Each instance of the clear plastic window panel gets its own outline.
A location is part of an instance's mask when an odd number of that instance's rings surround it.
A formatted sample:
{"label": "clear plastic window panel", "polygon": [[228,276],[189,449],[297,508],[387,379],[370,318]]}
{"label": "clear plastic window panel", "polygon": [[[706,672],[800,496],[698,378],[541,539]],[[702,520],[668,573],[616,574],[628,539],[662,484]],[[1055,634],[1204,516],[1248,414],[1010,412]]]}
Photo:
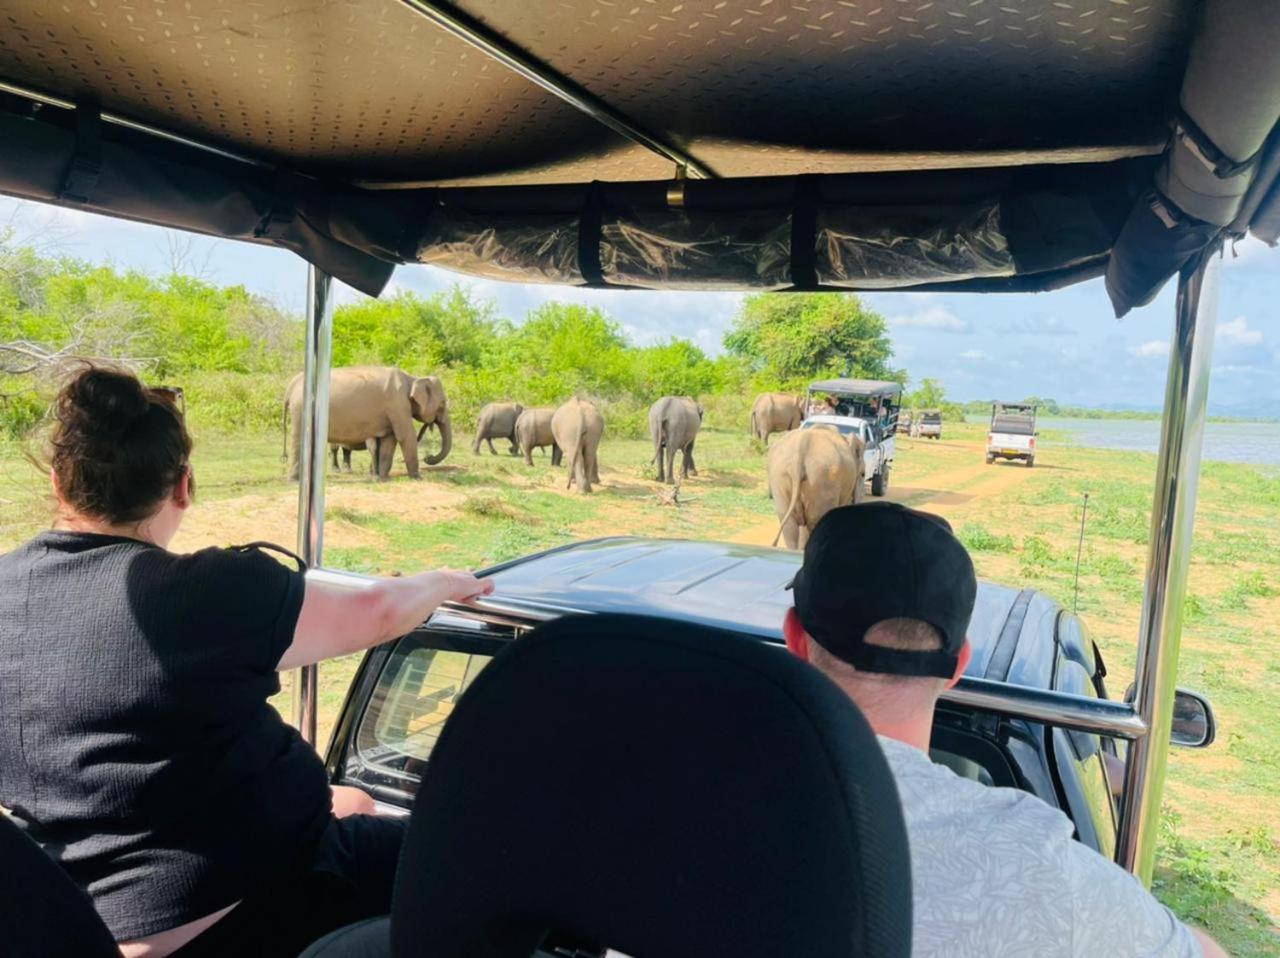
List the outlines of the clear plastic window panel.
{"label": "clear plastic window panel", "polygon": [[894,288],[934,282],[950,282],[980,277],[1011,276],[1017,271],[1006,238],[1001,229],[999,203],[995,201],[979,204],[893,209],[861,207],[827,208],[818,212],[815,255],[817,279],[822,285],[861,288]]}
{"label": "clear plastic window panel", "polygon": [[581,284],[582,277],[578,267],[578,217],[562,215],[531,216],[523,215],[504,224],[499,216],[474,217],[460,210],[443,207],[434,212],[417,255],[418,262],[491,279],[529,283]]}
{"label": "clear plastic window panel", "polygon": [[606,214],[601,226],[600,259],[603,276],[611,284],[696,290],[759,288],[763,290],[787,288],[792,284],[790,265],[791,214],[787,211],[707,212],[691,213],[681,209]]}
{"label": "clear plastic window panel", "polygon": [[397,653],[384,669],[379,684],[363,717],[357,739],[357,748],[361,761],[394,776],[415,778],[419,776],[459,698],[490,660],[488,656],[418,647]]}

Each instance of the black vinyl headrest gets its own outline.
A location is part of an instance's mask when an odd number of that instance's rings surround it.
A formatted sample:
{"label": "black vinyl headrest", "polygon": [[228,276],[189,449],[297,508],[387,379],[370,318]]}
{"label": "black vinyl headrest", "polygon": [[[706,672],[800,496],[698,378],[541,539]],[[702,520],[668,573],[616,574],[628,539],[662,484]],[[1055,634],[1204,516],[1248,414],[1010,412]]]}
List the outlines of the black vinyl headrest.
{"label": "black vinyl headrest", "polygon": [[97,914],[88,896],[54,860],[24,834],[4,813],[0,813],[0,955],[39,956],[46,958],[118,958],[119,952],[113,938]]}
{"label": "black vinyl headrest", "polygon": [[823,675],[775,646],[706,627],[629,615],[568,617],[539,628],[498,654],[462,697],[437,744],[417,799],[400,864],[393,906],[393,956],[529,956],[549,932],[639,958],[903,956],[911,951],[911,883],[904,825],[892,776],[869,726],[845,695]]}

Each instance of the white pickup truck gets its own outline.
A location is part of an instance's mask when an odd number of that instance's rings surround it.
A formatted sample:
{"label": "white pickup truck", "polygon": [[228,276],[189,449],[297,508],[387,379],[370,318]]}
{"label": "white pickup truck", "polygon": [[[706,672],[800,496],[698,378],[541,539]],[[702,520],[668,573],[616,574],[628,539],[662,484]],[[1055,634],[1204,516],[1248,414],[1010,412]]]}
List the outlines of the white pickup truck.
{"label": "white pickup truck", "polygon": [[804,429],[820,426],[833,427],[846,436],[856,433],[864,444],[864,476],[871,484],[872,495],[882,496],[886,493],[893,456],[894,436],[883,436],[862,418],[824,414],[809,416],[800,427]]}
{"label": "white pickup truck", "polygon": [[998,458],[1012,460],[1024,460],[1028,468],[1034,466],[1036,451],[1036,405],[997,402],[993,404],[992,416],[987,439],[986,464],[992,464]]}

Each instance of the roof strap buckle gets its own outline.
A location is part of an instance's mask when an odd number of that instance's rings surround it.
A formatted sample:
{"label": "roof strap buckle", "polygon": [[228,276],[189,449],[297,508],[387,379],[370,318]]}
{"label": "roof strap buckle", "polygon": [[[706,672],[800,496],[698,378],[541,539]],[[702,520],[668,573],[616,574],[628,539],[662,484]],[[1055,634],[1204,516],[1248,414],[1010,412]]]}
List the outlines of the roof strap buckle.
{"label": "roof strap buckle", "polygon": [[1236,177],[1250,170],[1258,161],[1262,150],[1256,151],[1253,155],[1242,161],[1235,161],[1220,150],[1211,139],[1186,113],[1182,112],[1178,115],[1175,125],[1175,137],[1185,145],[1189,152],[1219,179],[1224,180]]}
{"label": "roof strap buckle", "polygon": [[61,199],[83,204],[88,202],[90,193],[95,189],[100,177],[102,166],[101,116],[96,105],[88,102],[77,104],[75,109],[76,131],[75,147],[57,196]]}
{"label": "roof strap buckle", "polygon": [[688,171],[688,167],[684,164],[680,164],[676,167],[674,179],[668,187],[666,194],[666,203],[669,208],[683,208],[685,204],[685,189]]}

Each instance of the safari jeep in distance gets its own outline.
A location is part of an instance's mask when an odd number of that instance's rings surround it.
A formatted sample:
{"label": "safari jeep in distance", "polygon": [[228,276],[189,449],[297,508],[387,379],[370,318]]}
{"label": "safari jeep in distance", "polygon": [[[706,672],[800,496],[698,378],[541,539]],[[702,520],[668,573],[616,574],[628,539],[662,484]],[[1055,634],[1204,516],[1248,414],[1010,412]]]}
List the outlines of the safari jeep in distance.
{"label": "safari jeep in distance", "polygon": [[836,427],[845,435],[857,430],[868,450],[875,449],[875,455],[864,455],[865,474],[873,495],[884,496],[887,492],[894,457],[902,391],[902,385],[896,382],[842,378],[815,382],[809,386],[803,428],[811,420]]}
{"label": "safari jeep in distance", "polygon": [[1028,468],[1034,466],[1036,451],[1036,406],[1031,404],[996,402],[993,406],[986,451],[986,463],[990,466],[997,458],[1025,461]]}
{"label": "safari jeep in distance", "polygon": [[[781,622],[791,602],[788,587],[803,557],[797,552],[736,544],[618,537],[576,543],[505,563],[487,571],[501,600],[479,600],[488,616],[471,608],[440,611],[416,631],[367,653],[353,682],[325,757],[332,783],[360,787],[374,796],[388,814],[404,814],[410,808],[433,748],[460,695],[496,653],[538,623],[569,613],[632,613],[716,626],[776,645],[783,656]],[[975,652],[962,682],[944,697],[934,721],[932,758],[981,784],[1020,788],[1061,809],[1074,821],[1080,840],[1110,858],[1116,848],[1118,771],[1126,746],[1123,740],[1030,720],[1003,692],[1010,686],[1030,702],[1043,692],[1061,692],[1092,699],[1101,715],[1119,704],[1107,701],[1106,668],[1082,621],[1041,592],[981,582],[969,636]],[[1173,742],[1193,747],[1209,744],[1215,735],[1212,711],[1200,696],[1178,690]],[[358,586],[359,576],[313,571],[310,575]]]}

